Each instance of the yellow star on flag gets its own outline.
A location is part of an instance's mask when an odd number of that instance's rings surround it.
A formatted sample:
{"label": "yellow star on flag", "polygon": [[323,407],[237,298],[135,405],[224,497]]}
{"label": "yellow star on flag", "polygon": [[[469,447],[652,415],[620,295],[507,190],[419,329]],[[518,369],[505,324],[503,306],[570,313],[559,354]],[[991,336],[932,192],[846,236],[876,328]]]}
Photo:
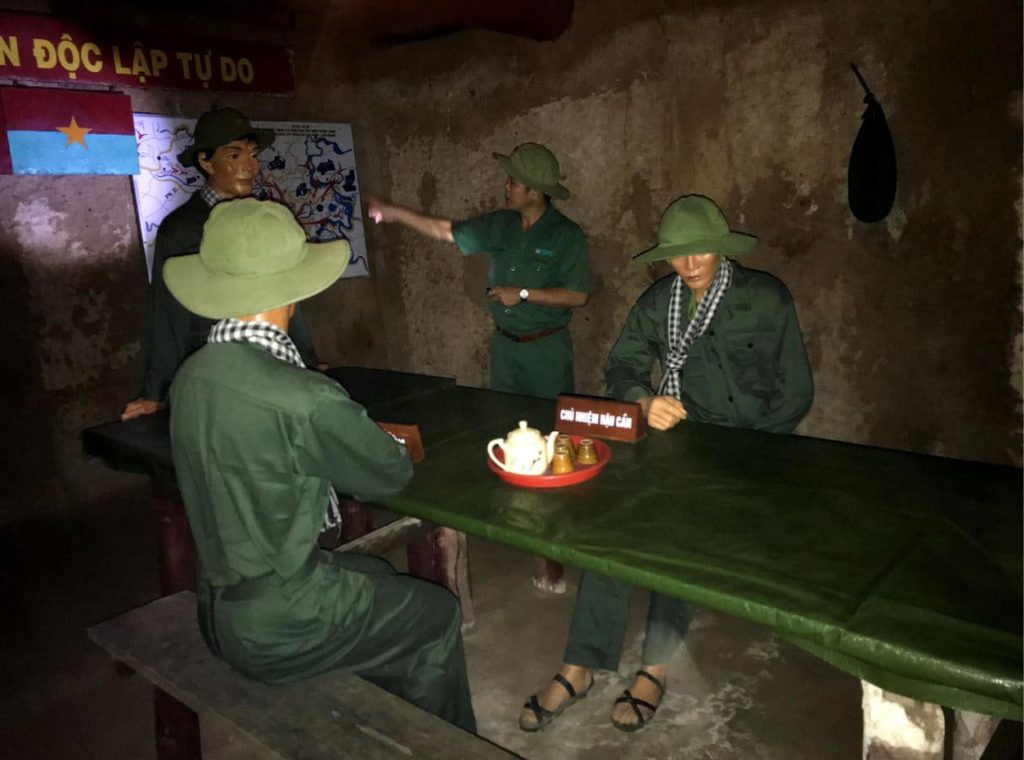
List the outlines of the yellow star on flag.
{"label": "yellow star on flag", "polygon": [[88,148],[84,138],[86,134],[92,131],[91,128],[80,127],[77,123],[75,116],[73,115],[69,125],[65,127],[57,127],[56,129],[64,134],[67,138],[66,147],[79,142],[83,147]]}

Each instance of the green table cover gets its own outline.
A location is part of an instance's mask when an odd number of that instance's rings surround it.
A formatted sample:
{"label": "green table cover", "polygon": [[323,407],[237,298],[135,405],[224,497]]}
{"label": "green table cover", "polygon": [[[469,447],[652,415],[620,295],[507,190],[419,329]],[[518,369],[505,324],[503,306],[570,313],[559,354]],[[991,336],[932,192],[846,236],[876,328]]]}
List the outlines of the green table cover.
{"label": "green table cover", "polygon": [[[485,444],[504,435],[522,418],[545,431],[554,427],[554,402],[454,386],[440,379],[362,370],[351,379],[376,419],[420,425],[427,454],[406,491],[386,503],[394,511],[419,517],[758,622],[844,670],[893,691],[927,701],[1020,720],[1022,716],[1022,480],[1021,470],[877,449],[797,436],[780,436],[687,422],[666,433],[653,432],[638,444],[612,444],[614,458],[595,481],[555,491],[528,490],[504,484],[486,466]],[[173,478],[165,415],[98,426],[82,433],[86,451],[113,467]]]}
{"label": "green table cover", "polygon": [[793,436],[783,436],[687,422],[668,432],[652,432],[638,444],[613,444],[613,459],[595,481],[555,491],[522,489],[503,483],[487,468],[485,446],[489,439],[502,436],[521,418],[545,432],[554,426],[553,402],[456,387],[430,396],[428,404],[416,400],[382,405],[376,413],[390,420],[420,424],[427,454],[404,493],[385,502],[389,508],[761,623],[840,668],[884,688],[922,700],[1020,720],[1022,716],[1022,480],[1021,470]]}

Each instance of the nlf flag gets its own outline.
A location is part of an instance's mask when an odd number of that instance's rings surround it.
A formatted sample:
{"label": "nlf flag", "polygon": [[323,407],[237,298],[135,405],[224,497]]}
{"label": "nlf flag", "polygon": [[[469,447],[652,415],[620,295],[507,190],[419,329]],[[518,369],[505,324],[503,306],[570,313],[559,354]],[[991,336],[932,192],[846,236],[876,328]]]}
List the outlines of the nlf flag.
{"label": "nlf flag", "polygon": [[130,97],[126,95],[42,88],[0,88],[0,174],[139,174],[139,167]]}

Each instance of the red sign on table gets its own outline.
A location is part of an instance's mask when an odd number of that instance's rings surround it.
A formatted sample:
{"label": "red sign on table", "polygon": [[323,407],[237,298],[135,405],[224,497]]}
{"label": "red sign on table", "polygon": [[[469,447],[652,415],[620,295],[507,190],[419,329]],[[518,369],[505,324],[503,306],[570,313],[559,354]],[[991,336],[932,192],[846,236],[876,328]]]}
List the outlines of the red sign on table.
{"label": "red sign on table", "polygon": [[410,459],[414,464],[423,460],[425,456],[424,447],[418,425],[378,422],[377,424],[397,441],[406,447],[409,453]]}
{"label": "red sign on table", "polygon": [[646,426],[639,404],[603,398],[571,395],[561,395],[557,398],[555,428],[560,432],[588,437],[602,438],[635,443],[646,435]]}
{"label": "red sign on table", "polygon": [[8,13],[0,13],[0,79],[9,81],[109,85],[274,94],[289,94],[295,89],[289,52],[285,46],[231,40],[112,29],[63,21],[49,16]]}

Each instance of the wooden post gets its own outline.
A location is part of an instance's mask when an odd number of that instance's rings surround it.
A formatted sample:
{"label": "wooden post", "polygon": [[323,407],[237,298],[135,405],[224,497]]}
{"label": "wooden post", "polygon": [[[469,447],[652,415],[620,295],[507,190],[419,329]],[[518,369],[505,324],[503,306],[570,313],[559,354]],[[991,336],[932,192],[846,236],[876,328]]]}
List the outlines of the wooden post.
{"label": "wooden post", "polygon": [[201,760],[202,754],[199,723],[196,713],[175,698],[158,688],[154,687],[154,705],[157,760]]}
{"label": "wooden post", "polygon": [[342,543],[347,543],[367,534],[373,530],[373,521],[367,504],[354,500],[347,499],[340,502],[339,506],[342,519],[342,528],[341,533]]}
{"label": "wooden post", "polygon": [[153,497],[153,505],[157,526],[158,552],[161,594],[165,596],[185,590],[196,591],[197,569],[194,542],[184,509],[179,495],[175,492],[154,488]]}
{"label": "wooden post", "polygon": [[467,631],[475,625],[475,613],[470,584],[468,566],[468,549],[466,534],[449,528],[440,527],[436,530],[441,582],[459,598],[462,615],[462,630]]}
{"label": "wooden post", "polygon": [[[157,525],[158,551],[161,595],[167,596],[186,590],[195,592],[197,583],[197,568],[194,542],[183,505],[177,492],[154,488],[152,502]],[[158,760],[200,760],[202,755],[198,715],[185,705],[159,689],[154,687],[154,703],[156,746]]]}

